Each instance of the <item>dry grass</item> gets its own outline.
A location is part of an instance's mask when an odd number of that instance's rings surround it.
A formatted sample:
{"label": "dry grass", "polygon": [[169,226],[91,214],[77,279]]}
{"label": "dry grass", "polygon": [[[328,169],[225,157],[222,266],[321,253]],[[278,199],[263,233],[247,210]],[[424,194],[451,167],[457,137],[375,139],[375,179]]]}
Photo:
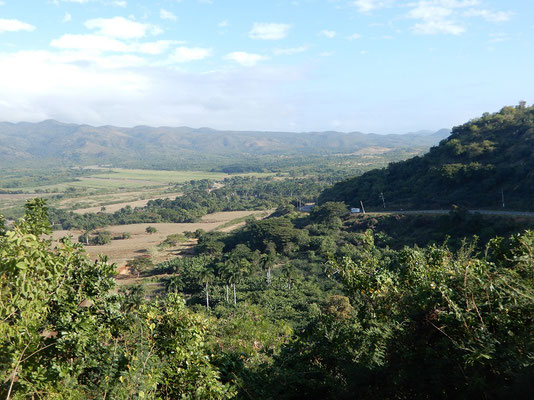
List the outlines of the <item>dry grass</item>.
{"label": "dry grass", "polygon": [[[124,266],[128,260],[132,259],[136,256],[147,254],[152,256],[154,262],[160,262],[176,256],[179,249],[161,250],[157,249],[157,245],[164,241],[168,235],[201,229],[206,231],[210,231],[227,222],[250,215],[265,215],[265,211],[235,211],[231,212],[223,212],[206,215],[201,222],[195,223],[149,223],[126,225],[118,225],[106,227],[104,230],[110,231],[113,236],[126,232],[131,233],[131,238],[123,240],[114,240],[109,244],[101,246],[86,246],[86,250],[92,259],[96,259],[100,253],[108,256],[110,261],[116,263],[118,267]],[[73,236],[75,240],[83,232],[76,230],[71,231],[55,231],[52,239],[57,240],[65,236],[69,235]],[[152,226],[156,228],[157,232],[153,234],[149,234],[145,231],[148,226]],[[229,231],[236,228],[236,226],[229,226],[224,229],[224,231]],[[182,247],[192,246],[193,242],[185,243]],[[241,226],[243,223],[236,225]]]}

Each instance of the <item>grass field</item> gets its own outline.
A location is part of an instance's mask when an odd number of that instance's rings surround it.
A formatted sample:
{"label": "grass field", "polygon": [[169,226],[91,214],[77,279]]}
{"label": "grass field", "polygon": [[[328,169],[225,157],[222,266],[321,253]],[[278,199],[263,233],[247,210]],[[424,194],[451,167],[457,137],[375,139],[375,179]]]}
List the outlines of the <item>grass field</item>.
{"label": "grass field", "polygon": [[[84,212],[99,211],[102,206],[109,207],[109,211],[116,210],[119,204],[138,206],[143,205],[145,200],[158,198],[175,197],[180,189],[178,185],[194,180],[208,179],[215,181],[221,181],[227,177],[236,176],[220,172],[194,171],[178,171],[113,168],[95,167],[93,173],[86,176],[55,184],[39,186],[23,186],[24,194],[3,194],[0,198],[0,212],[9,216],[20,216],[23,205],[26,199],[36,197],[51,197],[49,202],[51,206]],[[273,174],[261,173],[238,174],[238,176],[268,176]],[[55,198],[54,194],[60,196]]]}
{"label": "grass field", "polygon": [[116,168],[104,173],[100,173],[95,175],[91,175],[90,178],[109,179],[123,181],[142,181],[149,182],[156,184],[182,183],[194,180],[210,179],[213,180],[221,180],[229,176],[229,175],[225,173],[198,171],[175,171],[153,170],[125,169]]}

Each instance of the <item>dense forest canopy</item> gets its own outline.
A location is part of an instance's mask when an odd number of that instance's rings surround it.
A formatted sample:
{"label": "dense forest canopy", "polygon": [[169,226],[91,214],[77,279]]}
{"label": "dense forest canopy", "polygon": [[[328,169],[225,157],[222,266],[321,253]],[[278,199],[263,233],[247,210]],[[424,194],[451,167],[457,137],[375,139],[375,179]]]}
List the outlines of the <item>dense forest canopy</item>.
{"label": "dense forest canopy", "polygon": [[427,154],[404,161],[393,163],[384,169],[371,171],[360,176],[337,184],[323,193],[320,201],[343,201],[356,206],[361,200],[370,209],[383,208],[382,193],[388,209],[448,209],[453,204],[474,209],[495,209],[502,208],[504,199],[505,207],[514,210],[534,210],[534,107],[506,107],[496,114],[485,114],[480,118],[454,128],[450,137],[444,140],[436,147],[431,148]]}

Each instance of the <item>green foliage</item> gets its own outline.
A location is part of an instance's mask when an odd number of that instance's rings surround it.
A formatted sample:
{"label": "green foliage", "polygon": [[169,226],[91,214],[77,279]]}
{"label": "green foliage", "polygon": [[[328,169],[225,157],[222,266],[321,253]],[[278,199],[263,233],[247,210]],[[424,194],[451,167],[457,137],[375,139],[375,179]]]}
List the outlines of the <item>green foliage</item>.
{"label": "green foliage", "polygon": [[231,386],[222,384],[219,380],[219,375],[217,369],[211,365],[206,347],[207,335],[209,327],[208,322],[201,315],[195,314],[186,309],[181,297],[170,293],[164,302],[157,302],[148,306],[142,311],[142,315],[146,322],[149,329],[150,340],[155,346],[155,350],[162,362],[161,376],[157,389],[161,397],[167,399],[224,399],[233,397],[233,390]]}
{"label": "green foliage", "polygon": [[[112,237],[111,232],[107,231],[99,231],[92,234],[89,232],[85,232],[78,237],[78,241],[87,245],[103,245],[111,243]],[[122,239],[122,235],[120,238]]]}
{"label": "green foliage", "polygon": [[93,263],[89,261],[79,246],[65,239],[57,249],[51,250],[47,241],[38,237],[35,233],[42,233],[47,227],[46,209],[42,202],[34,202],[29,206],[25,218],[13,229],[0,238],[0,371],[2,384],[0,391],[4,394],[45,392],[51,398],[57,393],[65,393],[75,397],[80,394],[76,382],[83,382],[99,359],[110,353],[104,341],[112,337],[115,321],[116,304],[109,292],[114,286],[114,265],[109,265],[102,259]]}
{"label": "green foliage", "polygon": [[157,232],[157,229],[156,228],[152,226],[148,226],[148,228],[147,226],[145,230],[146,232],[147,233],[152,234]]}
{"label": "green foliage", "polygon": [[95,262],[90,261],[79,244],[74,244],[67,238],[53,249],[48,241],[34,234],[46,227],[46,209],[43,204],[36,203],[13,229],[0,236],[0,380],[0,395],[5,398],[89,399],[102,398],[125,399],[141,398],[156,399],[221,399],[233,397],[233,386],[220,382],[218,370],[210,361],[207,345],[208,324],[205,318],[186,309],[182,298],[171,294],[163,301],[145,304],[142,290],[137,287],[122,290],[120,295],[113,294],[115,265],[107,263],[105,257]]}
{"label": "green foliage", "polygon": [[164,248],[171,247],[175,247],[179,244],[184,242],[187,241],[187,237],[183,234],[179,233],[175,234],[172,234],[167,236],[165,240],[158,245],[159,247]]}
{"label": "green foliage", "polygon": [[154,266],[152,261],[150,257],[148,256],[138,256],[133,259],[128,261],[126,265],[130,268],[131,271],[139,277],[141,273],[147,272],[149,270]]}
{"label": "green foliage", "polygon": [[36,198],[36,199],[27,201],[25,205],[25,213],[24,218],[20,220],[18,224],[21,230],[34,235],[37,236],[44,234],[50,233],[51,227],[49,220],[48,210],[46,206],[46,200],[42,198]]}
{"label": "green foliage", "polygon": [[390,209],[431,209],[448,208],[454,204],[474,209],[497,209],[502,207],[501,191],[504,191],[506,207],[515,210],[534,210],[533,195],[534,182],[532,149],[534,145],[534,107],[505,107],[498,113],[488,114],[453,129],[451,136],[425,155],[400,162],[390,164],[387,168],[368,172],[359,177],[338,183],[323,193],[320,198],[321,203],[328,201],[342,201],[357,207],[361,199],[368,210],[382,208],[382,192]]}
{"label": "green foliage", "polygon": [[130,239],[131,237],[131,233],[129,232],[123,232],[117,236],[115,236],[111,239],[116,240],[123,240]]}

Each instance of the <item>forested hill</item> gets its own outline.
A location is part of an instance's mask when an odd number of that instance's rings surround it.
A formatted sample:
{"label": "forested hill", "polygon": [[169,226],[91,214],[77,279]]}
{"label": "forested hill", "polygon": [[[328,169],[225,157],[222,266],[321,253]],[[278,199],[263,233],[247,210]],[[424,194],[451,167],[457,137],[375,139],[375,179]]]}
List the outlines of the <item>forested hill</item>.
{"label": "forested hill", "polygon": [[491,209],[502,208],[502,193],[504,196],[506,209],[523,210],[534,210],[534,106],[504,107],[499,113],[484,115],[463,125],[454,128],[450,137],[444,140],[436,147],[431,148],[427,154],[404,161],[390,164],[387,168],[368,172],[361,176],[341,182],[326,190],[320,197],[320,201],[344,201],[349,204],[356,205],[362,200],[366,209],[379,209],[383,207],[381,194],[382,192],[388,209],[428,209],[447,208],[454,204],[474,209],[486,208]]}
{"label": "forested hill", "polygon": [[95,127],[87,125],[67,124],[50,120],[37,123],[0,123],[0,165],[11,165],[15,163],[50,160],[62,164],[99,163],[118,163],[136,160],[154,161],[173,160],[198,160],[208,159],[214,161],[228,159],[234,160],[238,157],[254,157],[260,155],[311,155],[379,153],[383,154],[393,150],[408,150],[416,152],[424,151],[448,135],[450,131],[445,129],[435,132],[424,131],[399,135],[388,135],[366,134],[358,132],[345,133],[337,132],[314,132],[304,133],[282,132],[220,131],[207,128],[194,129],[186,127],[156,127],[140,126],[132,128],[125,128],[110,126]]}

